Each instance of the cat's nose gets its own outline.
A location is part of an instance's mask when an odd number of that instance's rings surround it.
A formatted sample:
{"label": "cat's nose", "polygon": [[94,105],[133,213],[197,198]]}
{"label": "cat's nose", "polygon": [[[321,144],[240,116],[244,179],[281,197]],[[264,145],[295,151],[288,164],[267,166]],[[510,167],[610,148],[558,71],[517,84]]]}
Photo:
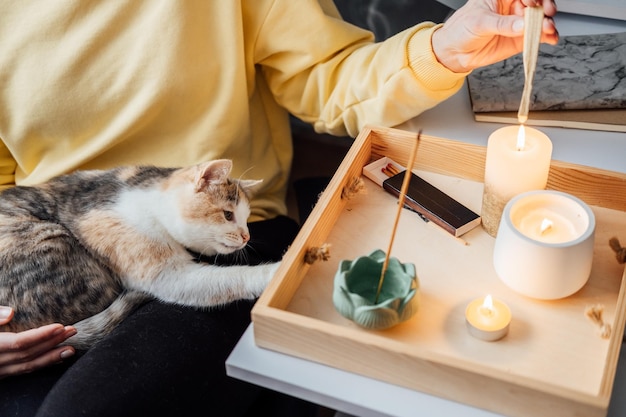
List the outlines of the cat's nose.
{"label": "cat's nose", "polygon": [[244,243],[247,243],[250,239],[250,234],[246,232],[245,232],[241,234],[242,239]]}

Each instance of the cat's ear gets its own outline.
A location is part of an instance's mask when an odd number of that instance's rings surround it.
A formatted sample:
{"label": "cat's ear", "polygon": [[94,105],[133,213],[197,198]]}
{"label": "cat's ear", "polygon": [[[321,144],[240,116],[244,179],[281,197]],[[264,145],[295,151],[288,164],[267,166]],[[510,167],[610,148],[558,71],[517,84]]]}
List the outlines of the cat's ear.
{"label": "cat's ear", "polygon": [[257,180],[247,179],[249,180],[243,179],[239,179],[238,182],[239,186],[244,192],[247,196],[251,196],[255,194],[256,188],[257,186],[263,182],[263,180]]}
{"label": "cat's ear", "polygon": [[220,160],[215,160],[203,163],[196,166],[195,187],[196,191],[200,191],[208,185],[214,183],[221,183],[226,181],[232,169],[232,160],[222,159]]}

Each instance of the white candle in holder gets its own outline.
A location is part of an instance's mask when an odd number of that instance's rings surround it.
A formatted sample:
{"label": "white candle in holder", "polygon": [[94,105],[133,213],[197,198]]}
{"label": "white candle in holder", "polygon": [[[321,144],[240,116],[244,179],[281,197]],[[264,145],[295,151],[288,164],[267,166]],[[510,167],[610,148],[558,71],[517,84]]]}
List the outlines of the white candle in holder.
{"label": "white candle in holder", "polygon": [[485,167],[483,200],[481,214],[483,228],[492,236],[496,236],[503,210],[507,202],[515,195],[528,191],[545,189],[549,172],[552,150],[552,144],[548,136],[538,130],[521,125],[519,126],[509,126],[498,129],[491,134],[488,141]]}
{"label": "white candle in holder", "polygon": [[540,299],[557,299],[569,296],[583,287],[590,276],[593,258],[595,226],[595,217],[589,206],[579,199],[563,192],[541,190],[523,193],[510,200],[504,209],[495,244],[493,262],[498,277],[513,290],[530,297]]}

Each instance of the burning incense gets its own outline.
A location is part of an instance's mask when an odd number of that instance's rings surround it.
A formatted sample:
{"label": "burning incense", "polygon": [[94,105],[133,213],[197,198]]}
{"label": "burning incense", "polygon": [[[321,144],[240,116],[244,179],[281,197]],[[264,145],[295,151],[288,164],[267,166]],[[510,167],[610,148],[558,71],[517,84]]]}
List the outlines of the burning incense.
{"label": "burning incense", "polygon": [[527,121],[530,104],[530,98],[532,90],[532,85],[538,57],[538,54],[542,31],[542,27],[544,14],[542,5],[533,7],[525,7],[525,14],[524,42],[523,49],[523,61],[525,81],[520,106],[518,112],[518,120],[521,125]]}
{"label": "burning incense", "polygon": [[390,240],[382,268],[375,299],[375,304],[378,303],[378,299],[381,291],[384,280],[384,277],[388,266],[390,254],[394,240],[400,215],[404,206],[404,202],[411,177],[412,170],[416,156],[417,149],[422,131],[420,130],[414,143],[405,173],[404,178],[400,192],[398,205],[394,223]]}

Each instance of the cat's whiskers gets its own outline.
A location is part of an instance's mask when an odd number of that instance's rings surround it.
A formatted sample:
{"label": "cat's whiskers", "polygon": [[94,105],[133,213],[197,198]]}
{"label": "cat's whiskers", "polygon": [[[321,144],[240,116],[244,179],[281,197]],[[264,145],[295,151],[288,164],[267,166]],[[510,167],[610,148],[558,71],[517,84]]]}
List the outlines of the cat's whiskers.
{"label": "cat's whiskers", "polygon": [[[237,179],[239,181],[243,180],[243,176],[248,172],[252,170],[255,167],[249,167],[249,168],[245,170],[241,173]],[[239,203],[238,196],[240,195],[237,195],[236,205],[237,204]],[[238,184],[238,188],[241,189],[241,188]]]}
{"label": "cat's whiskers", "polygon": [[244,175],[248,172],[252,170],[255,167],[250,167],[244,171],[239,175],[238,180],[242,180]]}
{"label": "cat's whiskers", "polygon": [[241,249],[235,252],[234,253],[236,263],[241,264],[247,264],[249,257],[248,250],[249,246],[246,246]]}

